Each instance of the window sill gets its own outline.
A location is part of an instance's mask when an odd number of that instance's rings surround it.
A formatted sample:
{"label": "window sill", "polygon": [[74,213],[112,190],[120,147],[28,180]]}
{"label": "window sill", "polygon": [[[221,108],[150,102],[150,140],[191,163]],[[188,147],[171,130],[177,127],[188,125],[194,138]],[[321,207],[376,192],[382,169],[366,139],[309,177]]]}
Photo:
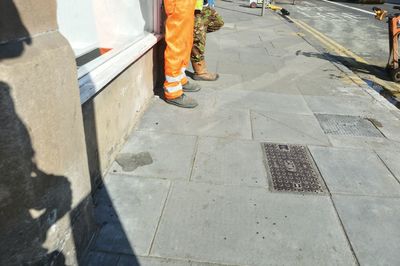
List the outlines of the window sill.
{"label": "window sill", "polygon": [[113,57],[109,58],[95,68],[91,69],[90,72],[79,78],[80,96],[81,104],[83,104],[99,92],[111,81],[118,75],[138,59],[149,50],[161,39],[161,35],[157,35],[148,33],[139,41],[134,43],[130,46],[116,54]]}

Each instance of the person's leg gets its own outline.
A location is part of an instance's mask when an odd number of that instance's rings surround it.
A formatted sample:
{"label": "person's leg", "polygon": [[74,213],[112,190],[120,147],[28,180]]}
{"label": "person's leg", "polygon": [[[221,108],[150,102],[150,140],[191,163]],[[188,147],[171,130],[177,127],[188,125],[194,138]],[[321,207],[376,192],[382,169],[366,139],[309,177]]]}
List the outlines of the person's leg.
{"label": "person's leg", "polygon": [[204,55],[205,51],[206,39],[206,28],[204,24],[203,16],[203,12],[195,15],[194,32],[194,37],[193,46],[191,52],[191,61],[197,63],[202,61],[205,59]]}
{"label": "person's leg", "polygon": [[206,36],[208,24],[214,24],[210,20],[210,18],[214,13],[211,8],[205,7],[200,14],[196,15],[195,19],[194,38],[194,42],[191,55],[191,61],[193,66],[194,72],[193,79],[197,80],[210,81],[215,81],[219,76],[215,73],[211,73],[207,71],[205,61]]}
{"label": "person's leg", "polygon": [[218,31],[219,29],[223,27],[224,23],[223,19],[219,13],[213,8],[207,7],[206,10],[207,19],[206,22],[207,33]]}
{"label": "person's leg", "polygon": [[198,104],[193,100],[183,94],[182,82],[187,77],[182,74],[182,68],[187,60],[187,46],[189,41],[192,42],[193,38],[193,17],[195,5],[195,0],[164,0],[165,9],[167,14],[165,37],[167,46],[164,54],[165,60],[165,75],[164,90],[166,101],[172,104],[175,104],[182,107],[194,107]]}
{"label": "person's leg", "polygon": [[182,77],[181,82],[183,89],[184,92],[196,92],[200,90],[201,89],[200,85],[189,81],[186,75],[186,70],[189,64],[190,60],[191,51],[193,46],[193,37],[194,17],[194,9],[193,11],[190,23],[188,21],[187,30],[189,30],[189,26],[193,27],[190,33],[190,38],[186,38],[185,43],[186,50],[185,51],[185,55],[181,69]]}

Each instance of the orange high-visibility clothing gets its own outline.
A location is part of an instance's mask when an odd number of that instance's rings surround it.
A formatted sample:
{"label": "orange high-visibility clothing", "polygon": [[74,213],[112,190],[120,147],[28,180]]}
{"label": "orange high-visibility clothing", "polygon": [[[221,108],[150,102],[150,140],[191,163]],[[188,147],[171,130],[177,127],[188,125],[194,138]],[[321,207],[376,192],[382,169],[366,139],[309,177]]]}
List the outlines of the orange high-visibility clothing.
{"label": "orange high-visibility clothing", "polygon": [[194,13],[196,2],[196,0],[164,0],[165,11],[167,15],[166,24],[165,38],[167,46],[164,54],[165,60],[165,76],[166,80],[164,86],[165,97],[168,99],[174,99],[180,97],[183,93],[182,86],[188,82],[185,71],[189,63],[189,60],[193,43]]}

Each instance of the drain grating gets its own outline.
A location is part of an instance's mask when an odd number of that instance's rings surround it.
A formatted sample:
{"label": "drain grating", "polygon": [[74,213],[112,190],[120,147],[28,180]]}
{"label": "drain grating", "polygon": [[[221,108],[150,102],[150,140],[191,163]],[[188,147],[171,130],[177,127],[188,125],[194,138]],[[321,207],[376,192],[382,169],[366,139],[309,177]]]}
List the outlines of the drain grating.
{"label": "drain grating", "polygon": [[337,135],[353,136],[370,137],[383,137],[379,130],[374,126],[372,122],[367,119],[355,116],[332,115],[328,114],[315,114],[322,128],[326,134]]}
{"label": "drain grating", "polygon": [[263,143],[263,147],[266,155],[268,169],[270,174],[272,186],[270,186],[272,190],[277,191],[297,192],[304,193],[324,193],[326,189],[325,185],[306,146],[268,143]]}

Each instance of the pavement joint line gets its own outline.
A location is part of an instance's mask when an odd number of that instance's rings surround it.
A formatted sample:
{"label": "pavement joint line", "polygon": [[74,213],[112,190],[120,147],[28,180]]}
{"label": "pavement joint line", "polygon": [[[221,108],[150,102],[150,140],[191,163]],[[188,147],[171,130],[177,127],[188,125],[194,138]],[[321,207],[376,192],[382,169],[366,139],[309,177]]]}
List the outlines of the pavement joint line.
{"label": "pavement joint line", "polygon": [[[112,251],[100,249],[93,248],[95,249],[89,251],[90,254],[90,252],[97,253],[102,253],[107,255],[120,256],[118,257],[125,256],[136,257],[136,255],[134,255],[117,251]],[[120,258],[118,258],[117,262],[117,266],[120,259]]]}
{"label": "pavement joint line", "polygon": [[[307,32],[308,32],[315,38],[323,44],[330,50],[336,53],[340,56],[342,56],[344,61],[351,65],[362,64],[366,65],[370,65],[367,61],[331,39],[302,21],[297,19],[289,18],[291,20],[298,26]],[[371,74],[366,74],[370,80],[379,85],[390,92],[396,97],[400,97],[400,85],[396,84],[392,84],[375,76]],[[354,76],[349,78],[355,80],[357,85],[363,84],[368,86],[357,74],[353,72]],[[371,65],[370,70],[376,71]],[[356,63],[350,61],[349,59],[353,59]]]}
{"label": "pavement joint line", "polygon": [[340,216],[337,208],[333,199],[332,194],[329,187],[326,182],[324,177],[314,157],[307,146],[311,158],[314,162],[315,166],[320,174],[322,180],[325,184],[327,195],[328,196],[330,200],[335,213],[338,220],[341,228],[347,241],[347,243],[349,247],[354,259],[357,266],[360,266],[359,260],[351,243],[350,238],[347,232],[343,222]]}
{"label": "pavement joint line", "polygon": [[[230,187],[232,188],[237,187],[253,189],[258,189],[263,188],[268,190],[269,186],[267,185],[252,185],[244,183],[233,184],[218,182],[220,183],[216,183],[212,181],[201,181],[193,180],[188,183],[195,184],[202,184],[214,186],[219,186]],[[175,180],[179,182],[183,182],[185,181],[181,181]],[[269,192],[271,192],[270,190]]]}
{"label": "pavement joint line", "polygon": [[374,152],[380,160],[385,166],[390,173],[391,173],[394,178],[399,184],[400,186],[400,180],[395,174],[389,167],[387,164],[379,154],[376,150],[373,150]]}
{"label": "pavement joint line", "polygon": [[142,255],[137,255],[124,253],[116,251],[111,251],[99,249],[99,250],[95,249],[93,250],[89,250],[89,252],[102,253],[108,255],[119,256],[118,260],[117,261],[117,266],[122,256],[123,257],[142,258],[156,259],[177,261],[186,262],[192,263],[190,262],[199,263],[205,263],[210,265],[211,266],[215,265],[222,266],[242,266],[244,265],[234,264],[218,263],[214,262],[195,260],[186,258],[170,257],[161,257],[149,255],[148,256]]}
{"label": "pavement joint line", "polygon": [[[193,263],[191,262],[198,263],[205,263],[211,266],[215,265],[222,266],[244,266],[241,264],[229,264],[217,262],[204,261],[198,260],[194,260],[189,258],[171,257],[165,257],[155,256],[149,255],[151,256],[136,256],[140,258],[141,258],[160,259],[185,262]],[[133,255],[129,255],[127,256],[131,256]]]}
{"label": "pavement joint line", "polygon": [[161,134],[165,134],[179,136],[193,137],[206,138],[215,138],[231,140],[235,140],[252,141],[252,139],[248,138],[235,137],[225,136],[221,136],[203,135],[197,135],[185,134],[168,131],[163,131],[145,130],[137,130],[134,132],[152,133]]}
{"label": "pavement joint line", "polygon": [[[120,176],[139,179],[146,180],[146,179],[153,180],[159,180],[168,181],[169,183],[176,182],[196,183],[203,184],[217,185],[228,186],[236,187],[238,186],[242,187],[255,188],[259,188],[264,186],[259,185],[239,184],[216,183],[214,183],[211,181],[199,181],[180,179],[175,179],[163,177],[158,177],[147,175],[132,175],[127,173],[121,172],[111,172],[106,175],[117,177],[118,176]],[[323,146],[313,145],[313,146],[329,148],[331,146]],[[256,142],[254,143],[262,143],[260,142],[254,141]],[[294,144],[297,145],[303,145],[301,144]],[[104,186],[106,187],[105,183]]]}
{"label": "pavement joint line", "polygon": [[270,178],[269,173],[268,163],[266,154],[264,150],[264,147],[263,142],[260,142],[259,144],[259,148],[262,155],[262,163],[264,167],[262,168],[264,169],[263,171],[265,174],[266,184],[265,188],[268,193],[272,193],[271,187],[273,186],[272,178]]}
{"label": "pavement joint line", "polygon": [[337,206],[336,205],[332,197],[332,195],[330,195],[330,199],[335,212],[338,220],[345,236],[348,244],[351,251],[356,264],[356,265],[360,266],[360,263],[355,251],[352,244],[349,236],[347,232],[343,222],[338,212]]}
{"label": "pavement joint line", "polygon": [[[152,176],[134,175],[130,175],[125,173],[119,172],[117,173],[111,173],[107,174],[108,177],[108,175],[116,177],[118,176],[122,176],[130,178],[135,178],[143,180],[149,179],[152,180],[160,180],[167,181],[172,184],[173,183],[187,183],[206,184],[216,186],[236,187],[253,188],[258,189],[263,188],[267,188],[268,190],[268,186],[256,185],[251,185],[244,183],[239,184],[219,183],[214,183],[211,181],[199,181],[193,180],[189,181],[184,179],[172,179],[156,177]],[[103,184],[104,187],[107,188],[107,184]],[[261,142],[256,142],[257,144],[261,144]],[[317,146],[320,147],[325,147],[326,149],[326,146]],[[298,144],[296,145],[300,145],[302,144]],[[318,145],[314,145],[312,146],[316,146]]]}
{"label": "pavement joint line", "polygon": [[249,115],[250,123],[251,135],[251,139],[254,141],[255,140],[254,135],[254,128],[253,121],[252,117],[253,119],[252,111],[253,110],[249,109]]}
{"label": "pavement joint line", "polygon": [[366,195],[358,194],[340,193],[333,193],[332,196],[339,196],[350,197],[367,198],[385,199],[400,200],[400,196],[394,196],[376,195]]}
{"label": "pavement joint line", "polygon": [[169,185],[168,191],[166,196],[165,199],[162,210],[161,211],[155,231],[151,242],[150,247],[148,251],[148,252],[149,257],[153,249],[156,237],[158,233],[162,218],[164,214],[165,210],[169,197],[172,192],[173,182],[171,181]]}
{"label": "pavement joint line", "polygon": [[[86,248],[84,248],[84,249],[81,256],[83,256],[80,258],[87,258],[90,253],[92,252],[92,248],[96,247],[95,246],[95,243],[98,237],[102,227],[100,226],[96,226],[92,235],[89,240]],[[96,193],[92,195],[92,199],[94,200]],[[95,204],[92,206],[96,206]],[[94,201],[93,202],[95,203]]]}
{"label": "pavement joint line", "polygon": [[[306,136],[316,141],[321,142],[323,142],[322,141],[318,139],[311,135],[307,134],[304,132],[296,128],[291,127],[289,124],[284,123],[279,120],[273,118],[259,112],[255,111],[253,112],[255,112],[259,115],[264,117],[286,127],[290,129]],[[312,117],[313,117],[316,119],[315,115],[306,115]],[[321,127],[319,123],[318,123],[322,131],[323,133],[323,129]],[[327,137],[325,133],[324,136],[326,136]]]}
{"label": "pavement joint line", "polygon": [[372,15],[375,15],[375,13],[361,9],[343,4],[338,3],[326,0],[320,0],[322,1],[330,4],[339,6],[344,7],[350,9],[356,10],[360,12]]}
{"label": "pavement joint line", "polygon": [[240,184],[218,183],[213,183],[209,181],[195,181],[189,182],[181,180],[174,180],[173,184],[174,183],[195,184],[199,184],[208,185],[213,187],[236,188],[240,188],[254,190],[262,190],[269,194],[274,194],[281,195],[281,194],[289,196],[320,197],[329,197],[329,193],[321,194],[305,193],[287,192],[283,191],[277,192],[275,191],[271,191],[269,185],[249,185],[244,183]]}
{"label": "pavement joint line", "polygon": [[[184,180],[182,179],[174,179],[166,177],[159,177],[148,175],[143,175],[129,174],[129,172],[108,172],[106,175],[105,179],[106,181],[108,177],[106,176],[116,176],[114,177],[121,176],[134,178],[143,179],[160,180],[170,181],[177,180]],[[103,184],[104,186],[106,185],[104,184]]]}
{"label": "pavement joint line", "polygon": [[196,137],[195,145],[194,150],[191,166],[191,172],[190,170],[189,180],[187,181],[191,182],[193,174],[198,152],[199,144],[200,137]]}
{"label": "pavement joint line", "polygon": [[400,199],[400,194],[399,196],[391,195],[387,195],[369,194],[358,194],[354,193],[338,192],[333,192],[332,195],[348,196],[359,197],[370,197],[388,199]]}

